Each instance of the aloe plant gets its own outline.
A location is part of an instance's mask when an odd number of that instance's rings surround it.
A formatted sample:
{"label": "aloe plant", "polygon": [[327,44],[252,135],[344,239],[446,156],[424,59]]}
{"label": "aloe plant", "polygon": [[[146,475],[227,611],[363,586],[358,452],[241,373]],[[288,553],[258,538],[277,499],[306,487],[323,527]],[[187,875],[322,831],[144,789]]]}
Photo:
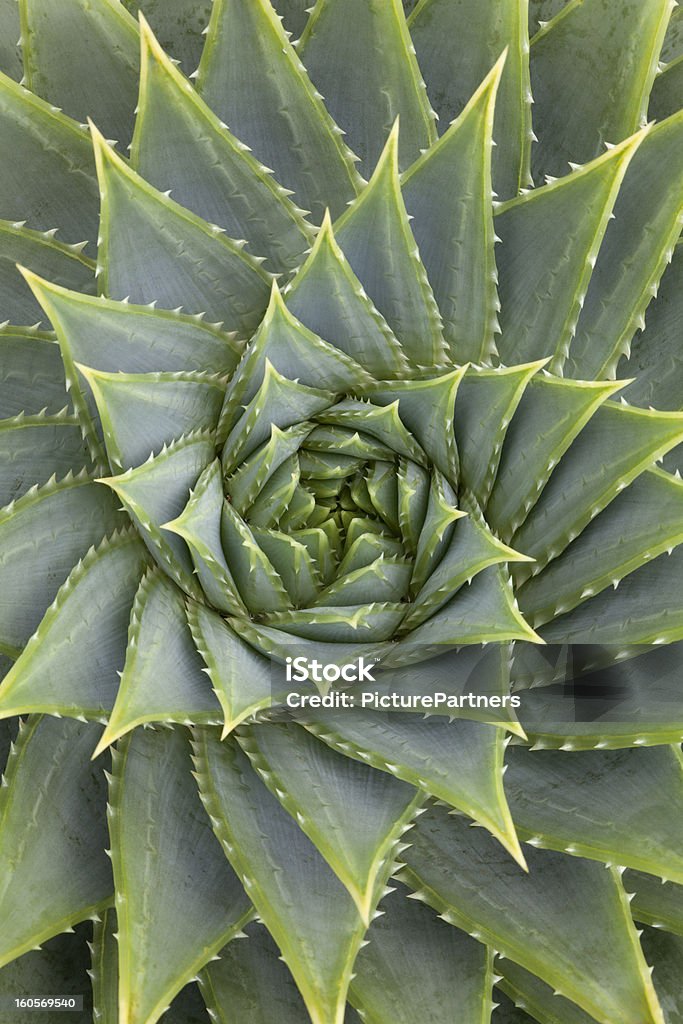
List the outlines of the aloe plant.
{"label": "aloe plant", "polygon": [[[85,1018],[105,1024],[311,1023],[674,1024],[683,1019],[683,813],[681,664],[683,531],[680,242],[683,121],[678,94],[681,19],[672,0],[385,0],[319,0],[309,12],[300,0],[0,0],[0,336],[0,648],[4,678],[0,688],[0,1022],[46,1018],[14,1006],[14,997],[83,993]],[[357,707],[284,713],[284,663],[295,655],[341,668],[365,658],[383,672],[365,690],[518,695],[519,709],[440,706],[428,715]],[[582,680],[619,683],[619,716],[560,720],[554,651],[582,651]]]}

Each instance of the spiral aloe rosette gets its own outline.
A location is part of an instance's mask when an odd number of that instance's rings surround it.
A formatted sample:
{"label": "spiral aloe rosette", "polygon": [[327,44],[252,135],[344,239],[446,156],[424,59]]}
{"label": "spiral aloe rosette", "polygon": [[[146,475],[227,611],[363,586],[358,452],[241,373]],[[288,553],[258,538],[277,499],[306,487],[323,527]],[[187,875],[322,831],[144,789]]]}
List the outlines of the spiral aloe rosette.
{"label": "spiral aloe rosette", "polygon": [[[680,456],[679,255],[682,116],[675,95],[679,19],[668,0],[539,2],[525,3],[422,0],[415,4],[320,0],[310,15],[294,0],[275,4],[299,40],[295,48],[267,0],[141,3],[165,48],[115,0],[24,0],[0,5],[0,27],[22,35],[20,51],[0,46],[8,77],[0,77],[0,297],[8,322],[0,331],[5,376],[0,393],[0,643],[8,672],[0,689],[0,760],[7,763],[0,799],[0,992],[70,991],[81,959],[91,917],[93,1020],[122,1024],[205,1020],[331,1024],[436,1021],[676,1024],[683,953],[679,650],[683,635]],[[500,695],[521,692],[520,721],[513,714],[317,712],[286,723],[270,719],[274,665],[300,651],[333,663],[373,656],[393,669],[393,686],[459,689],[462,677]],[[607,648],[623,700],[614,719],[559,721],[551,651],[565,644]]]}

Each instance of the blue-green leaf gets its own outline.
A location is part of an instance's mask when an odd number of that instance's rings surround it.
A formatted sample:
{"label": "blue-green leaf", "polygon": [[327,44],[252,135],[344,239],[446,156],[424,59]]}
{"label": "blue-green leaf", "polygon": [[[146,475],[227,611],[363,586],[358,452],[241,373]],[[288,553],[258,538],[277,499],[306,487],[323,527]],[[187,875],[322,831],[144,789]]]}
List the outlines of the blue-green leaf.
{"label": "blue-green leaf", "polygon": [[311,83],[298,55],[292,46],[269,0],[215,0],[208,35],[199,70],[198,87],[201,94],[241,141],[253,148],[255,156],[273,170],[281,184],[295,191],[297,204],[311,211],[316,222],[320,222],[327,207],[337,216],[357,192],[362,181],[354,165],[354,158],[343,141],[343,133],[328,113],[320,95]]}
{"label": "blue-green leaf", "polygon": [[444,334],[453,362],[461,364],[471,360],[476,363],[488,362],[496,352],[494,334],[498,328],[493,216],[491,201],[491,160],[494,105],[504,65],[501,58],[457,118],[437,143],[433,145],[402,176],[402,190],[407,210],[412,217],[412,230],[442,317]]}
{"label": "blue-green leaf", "polygon": [[[36,716],[22,727],[9,762],[0,801],[0,907],[3,923],[0,941],[0,964],[3,965],[100,910],[110,901],[112,886],[111,869],[104,851],[106,844],[106,824],[104,812],[105,785],[102,771],[89,761],[98,728],[68,719],[60,720]],[[43,879],[41,885],[34,884],[37,878]]]}
{"label": "blue-green leaf", "polygon": [[526,0],[479,0],[475,3],[454,3],[449,0],[420,0],[409,18],[409,26],[429,95],[444,128],[461,112],[503,51],[509,49],[497,99],[494,131],[497,147],[493,159],[493,186],[503,199],[515,196],[521,188],[529,184],[529,152],[532,138],[528,56],[529,48]]}
{"label": "blue-green leaf", "polygon": [[85,473],[33,488],[18,500],[0,511],[0,645],[16,655],[39,624],[44,612],[78,560],[84,556],[90,547],[125,522],[116,512],[116,504],[103,488],[98,486]]}
{"label": "blue-green leaf", "polygon": [[[370,297],[385,318],[410,359],[419,365],[431,368],[446,365],[448,360],[439,311],[413,236],[401,191],[398,167],[399,132],[397,122],[393,128],[368,185],[337,223],[335,229],[337,241]],[[382,259],[377,259],[377,252],[382,253]]]}
{"label": "blue-green leaf", "polygon": [[125,662],[114,706],[94,756],[132,729],[149,722],[173,722],[187,724],[202,722],[216,723],[220,714],[219,705],[203,672],[203,663],[195,647],[186,616],[184,594],[155,566],[145,574],[138,588],[131,611]]}
{"label": "blue-green leaf", "polygon": [[142,24],[143,60],[139,108],[131,151],[132,165],[143,178],[162,191],[171,190],[175,201],[192,210],[206,221],[219,225],[233,238],[245,239],[254,255],[267,258],[266,268],[275,272],[294,270],[310,243],[312,230],[281,187],[264,168],[226,128],[195,91],[158,44],[144,20]]}
{"label": "blue-green leaf", "polygon": [[608,222],[628,166],[647,133],[645,129],[623,143],[568,175],[507,203],[498,208],[495,225],[502,242],[497,254],[502,335],[498,343],[501,359],[507,363],[542,357],[552,357],[551,369],[561,373],[577,324]]}
{"label": "blue-green leaf", "polygon": [[90,550],[73,570],[0,687],[0,715],[5,716],[29,712],[43,712],[101,719],[113,706],[118,686],[118,675],[124,665],[128,624],[135,594],[147,561],[145,549],[135,534],[120,534]]}
{"label": "blue-green leaf", "polygon": [[575,0],[534,37],[530,55],[532,92],[534,97],[534,128],[540,140],[532,149],[532,169],[538,185],[545,174],[565,175],[569,160],[582,164],[598,156],[605,143],[616,144],[635,132],[645,121],[649,94],[657,67],[658,58],[672,7],[669,0],[625,0],[617,4],[610,0]]}
{"label": "blue-green leaf", "polygon": [[191,773],[192,763],[187,731],[177,727],[170,730],[135,730],[114,753],[108,812],[116,896],[119,956],[119,1020],[132,1024],[156,1024],[175,995],[241,928],[253,913],[248,898],[227,862],[200,803]]}
{"label": "blue-green leaf", "polygon": [[254,258],[243,251],[243,243],[233,241],[167,196],[153,188],[134,172],[93,127],[92,131],[102,200],[98,257],[98,270],[100,290],[111,298],[142,303],[156,303],[169,310],[183,305],[193,314],[206,314],[210,320],[224,322],[227,329],[249,334],[256,327],[267,305],[270,279]]}
{"label": "blue-green leaf", "polygon": [[399,146],[399,164],[403,169],[436,139],[435,116],[429,103],[400,0],[387,0],[379,4],[370,4],[363,0],[317,0],[297,48],[313,81],[326,98],[326,106],[339,125],[347,134],[351,147],[362,158],[360,166],[366,176],[371,174],[396,118],[401,118],[401,136]]}
{"label": "blue-green leaf", "polygon": [[78,121],[84,122],[89,115],[103,132],[125,145],[131,138],[139,72],[139,35],[135,21],[118,0],[20,0],[25,85],[34,93],[60,108]]}
{"label": "blue-green leaf", "polygon": [[199,729],[196,749],[199,789],[219,839],[261,918],[272,935],[301,992],[312,1020],[319,1024],[341,1024],[343,1011],[352,968],[365,928],[353,900],[304,833],[252,770],[246,756],[232,739],[221,742],[216,731]]}
{"label": "blue-green leaf", "polygon": [[[419,821],[411,833],[412,846],[403,855],[408,869],[399,875],[426,902],[440,911],[447,920],[531,971],[604,1024],[665,1024],[629,911],[629,905],[617,869],[547,850],[527,849],[529,871],[527,875],[511,860],[503,860],[497,853],[492,839],[482,829],[470,829],[462,818],[448,816],[442,808],[433,807]],[[584,912],[588,900],[591,914]]]}

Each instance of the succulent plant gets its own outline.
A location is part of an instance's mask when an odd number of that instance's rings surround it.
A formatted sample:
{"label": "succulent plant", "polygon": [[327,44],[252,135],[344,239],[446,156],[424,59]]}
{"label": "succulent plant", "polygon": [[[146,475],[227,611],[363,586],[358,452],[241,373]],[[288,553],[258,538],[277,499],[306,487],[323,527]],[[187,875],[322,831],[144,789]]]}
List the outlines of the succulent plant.
{"label": "succulent plant", "polygon": [[[683,122],[679,96],[681,15],[672,0],[322,0],[308,12],[299,0],[0,0],[0,343],[0,648],[4,678],[0,690],[0,1022],[47,1018],[13,1003],[23,996],[85,994],[83,1017],[105,1024],[300,1024],[447,1024],[675,1024],[683,1020],[683,704],[681,689],[683,530],[680,247]],[[296,656],[339,669],[366,659],[378,676],[343,693],[448,695],[442,706],[286,708],[284,664]],[[618,714],[567,715],[565,680],[575,675],[577,701],[618,688]],[[454,702],[471,690],[499,698],[498,707]]]}

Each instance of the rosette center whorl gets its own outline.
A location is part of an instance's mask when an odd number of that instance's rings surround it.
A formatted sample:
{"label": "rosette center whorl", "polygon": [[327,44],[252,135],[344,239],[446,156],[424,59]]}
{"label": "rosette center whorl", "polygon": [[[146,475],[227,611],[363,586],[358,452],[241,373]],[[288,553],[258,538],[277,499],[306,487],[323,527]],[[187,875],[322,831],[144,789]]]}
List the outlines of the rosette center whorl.
{"label": "rosette center whorl", "polygon": [[[454,609],[437,615],[473,577],[492,564],[524,558],[490,534],[479,509],[476,493],[466,487],[459,502],[460,472],[455,430],[457,392],[468,370],[465,366],[428,377],[399,358],[389,346],[382,379],[375,379],[349,354],[313,333],[293,315],[274,286],[269,308],[247,352],[229,384],[217,430],[217,458],[204,469],[181,515],[164,527],[179,534],[188,545],[205,600],[232,619],[234,628],[261,650],[272,654],[295,639],[330,644],[378,644],[406,638],[429,620],[425,644],[474,640]],[[528,638],[531,634],[515,610],[506,581],[500,573],[479,582],[483,595],[508,611],[503,621]]]}

